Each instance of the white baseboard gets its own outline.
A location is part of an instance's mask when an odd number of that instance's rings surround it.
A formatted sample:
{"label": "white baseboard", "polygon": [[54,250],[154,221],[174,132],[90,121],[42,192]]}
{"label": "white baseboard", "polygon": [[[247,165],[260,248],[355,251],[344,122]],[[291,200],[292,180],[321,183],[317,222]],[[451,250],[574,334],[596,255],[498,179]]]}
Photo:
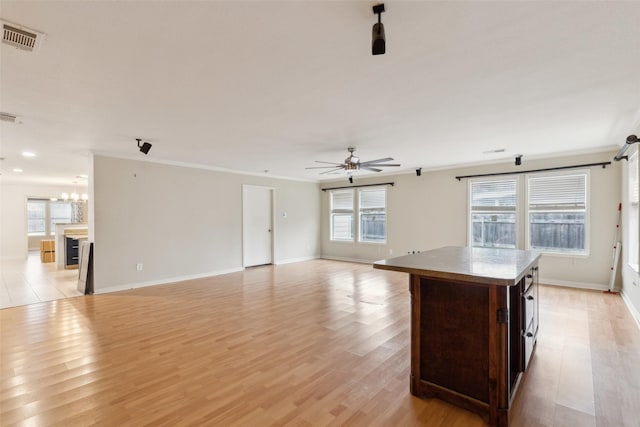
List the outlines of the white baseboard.
{"label": "white baseboard", "polygon": [[549,278],[539,278],[539,283],[552,286],[555,285],[584,289],[598,290],[603,291],[608,290],[608,285],[604,284],[585,282],[572,281],[560,280]]}
{"label": "white baseboard", "polygon": [[292,258],[280,260],[279,260],[273,264],[278,265],[293,263],[307,261],[314,260],[319,258],[319,256],[310,256],[306,257]]}
{"label": "white baseboard", "polygon": [[338,261],[350,262],[368,264],[372,264],[376,261],[374,260],[369,260],[353,258],[337,257],[324,255],[320,257],[322,259]]}
{"label": "white baseboard", "polygon": [[622,298],[624,302],[635,321],[639,329],[640,327],[640,313],[634,306],[629,298],[624,292],[624,289],[621,293]]}
{"label": "white baseboard", "polygon": [[150,286],[159,285],[178,282],[197,279],[215,276],[243,271],[243,268],[234,268],[232,269],[228,269],[198,274],[174,277],[144,282],[132,283],[120,285],[110,286],[98,289],[94,289],[94,294],[102,294],[115,292],[146,287]]}

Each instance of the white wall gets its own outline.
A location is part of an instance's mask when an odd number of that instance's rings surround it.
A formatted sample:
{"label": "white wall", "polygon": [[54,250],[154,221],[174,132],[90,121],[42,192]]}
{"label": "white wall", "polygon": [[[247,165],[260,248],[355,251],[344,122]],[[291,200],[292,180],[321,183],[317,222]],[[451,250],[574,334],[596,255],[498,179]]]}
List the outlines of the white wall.
{"label": "white wall", "polygon": [[[95,291],[101,292],[180,280],[185,278],[202,277],[242,269],[242,184],[269,186],[275,188],[274,253],[275,264],[319,257],[320,192],[318,184],[261,177],[100,156],[93,157],[93,211],[90,217],[94,243]],[[136,271],[136,263],[143,263],[143,271]],[[284,210],[288,213],[286,218],[281,215]]]}
{"label": "white wall", "polygon": [[[629,211],[625,208],[629,205],[628,180],[628,162],[624,160],[620,162],[622,165],[622,195],[623,211],[622,225],[623,236],[621,269],[622,273],[622,288],[621,293],[630,310],[640,326],[640,274],[632,269],[629,265],[628,248],[628,235],[626,232],[625,224],[629,224]],[[630,155],[640,149],[637,143],[626,152]]]}
{"label": "white wall", "polygon": [[[503,172],[611,161],[615,152],[591,154],[530,161],[525,158],[521,166],[515,167],[513,162],[430,172],[423,170],[420,177],[410,174],[361,179],[356,176],[354,184],[364,184],[391,181],[395,182],[395,187],[388,187],[387,198],[387,213],[388,219],[386,244],[372,244],[333,242],[329,240],[329,195],[323,191],[322,204],[322,257],[329,258],[370,261],[407,254],[408,251],[422,251],[450,245],[467,246],[467,180],[456,181],[455,176],[473,174]],[[590,168],[590,189],[591,203],[589,235],[590,253],[588,257],[543,255],[540,264],[541,277],[544,283],[552,283],[601,289],[607,289],[610,267],[610,260],[617,216],[617,208],[620,201],[620,166],[617,161],[607,168],[595,167]],[[347,179],[338,182],[322,183],[323,188],[348,185]],[[524,245],[524,230],[522,225],[519,231],[520,243]],[[521,204],[525,200],[521,191]]]}
{"label": "white wall", "polygon": [[0,182],[0,260],[17,259],[26,259],[28,250],[26,211],[27,198],[43,198],[58,197],[63,192],[72,193],[75,189],[79,192],[86,192],[86,187],[70,186],[54,186],[12,182]]}

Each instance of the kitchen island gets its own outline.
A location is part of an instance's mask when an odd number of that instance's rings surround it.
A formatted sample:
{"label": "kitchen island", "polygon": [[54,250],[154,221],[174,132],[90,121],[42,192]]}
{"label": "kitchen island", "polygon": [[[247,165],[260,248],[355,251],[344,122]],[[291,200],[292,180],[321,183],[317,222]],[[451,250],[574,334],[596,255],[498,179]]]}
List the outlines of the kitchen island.
{"label": "kitchen island", "polygon": [[78,268],[80,242],[88,239],[88,227],[86,223],[55,223],[55,247],[57,248],[56,265],[58,269],[73,269]]}
{"label": "kitchen island", "polygon": [[538,324],[538,262],[540,254],[533,251],[460,247],[446,247],[438,249],[376,262],[374,268],[410,273],[411,315],[411,366],[410,389],[412,394],[422,398],[435,397],[477,413],[492,426],[508,426],[510,408],[520,381],[532,356],[537,338]]}

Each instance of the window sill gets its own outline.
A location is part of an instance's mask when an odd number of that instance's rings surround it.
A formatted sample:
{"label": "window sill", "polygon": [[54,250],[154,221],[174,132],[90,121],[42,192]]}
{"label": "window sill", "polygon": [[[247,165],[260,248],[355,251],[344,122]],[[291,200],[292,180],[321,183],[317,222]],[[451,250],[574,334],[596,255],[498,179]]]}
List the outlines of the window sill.
{"label": "window sill", "polygon": [[555,257],[562,258],[571,258],[586,259],[590,257],[590,253],[565,253],[559,252],[545,251],[533,248],[529,248],[528,250],[536,251],[542,254],[542,255]]}

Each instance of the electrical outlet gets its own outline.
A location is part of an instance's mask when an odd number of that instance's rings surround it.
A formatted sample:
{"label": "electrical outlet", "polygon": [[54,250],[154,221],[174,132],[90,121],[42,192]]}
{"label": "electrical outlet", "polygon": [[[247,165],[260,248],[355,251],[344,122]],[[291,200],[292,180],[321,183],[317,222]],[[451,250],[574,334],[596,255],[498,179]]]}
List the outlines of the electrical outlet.
{"label": "electrical outlet", "polygon": [[138,263],[137,265],[136,263],[136,270],[138,271],[142,271],[143,269],[143,265],[142,263]]}

